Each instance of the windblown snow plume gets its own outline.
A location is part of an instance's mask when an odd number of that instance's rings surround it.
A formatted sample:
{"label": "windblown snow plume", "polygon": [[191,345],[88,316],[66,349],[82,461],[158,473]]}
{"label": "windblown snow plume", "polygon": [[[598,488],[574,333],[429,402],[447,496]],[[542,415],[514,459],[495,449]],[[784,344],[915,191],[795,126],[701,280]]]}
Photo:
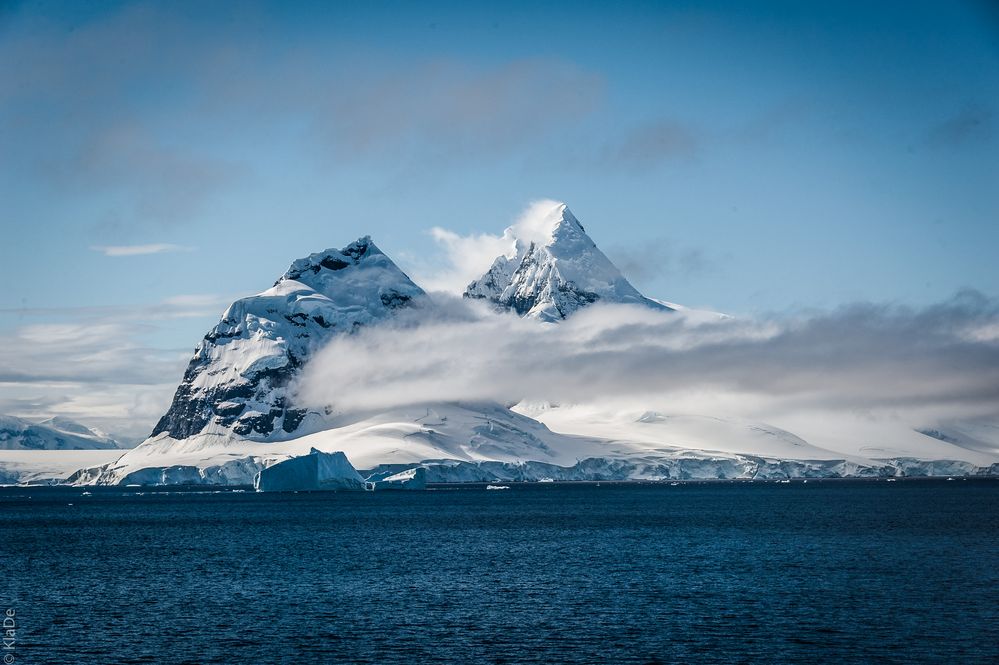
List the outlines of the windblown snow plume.
{"label": "windblown snow plume", "polygon": [[512,261],[533,243],[542,246],[549,244],[562,216],[552,214],[566,205],[561,201],[542,199],[531,202],[501,234],[477,233],[464,236],[445,228],[437,227],[430,228],[430,234],[443,251],[443,268],[418,275],[420,283],[429,291],[461,292],[474,280],[482,276],[499,256]]}
{"label": "windblown snow plume", "polygon": [[810,409],[905,412],[929,418],[999,416],[999,339],[985,333],[999,323],[999,302],[974,292],[962,292],[949,301],[918,310],[888,305],[858,304],[815,315],[788,319],[743,320],[655,310],[639,306],[596,303],[557,325],[492,311],[479,303],[439,297],[383,326],[332,340],[305,370],[297,389],[305,403],[342,410],[385,408],[407,403],[435,401],[492,400],[503,402],[605,403],[623,401],[705,412],[719,406],[745,416]]}

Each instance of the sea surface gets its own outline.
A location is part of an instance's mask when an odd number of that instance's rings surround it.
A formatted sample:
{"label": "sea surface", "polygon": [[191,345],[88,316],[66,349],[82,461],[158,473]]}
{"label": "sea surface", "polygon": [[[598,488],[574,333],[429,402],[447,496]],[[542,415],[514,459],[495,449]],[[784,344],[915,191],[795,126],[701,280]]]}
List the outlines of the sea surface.
{"label": "sea surface", "polygon": [[999,479],[878,481],[730,482],[667,484],[532,484],[492,492],[481,486],[413,492],[258,494],[251,492],[160,492],[129,489],[0,488],[0,601],[15,612],[16,639],[10,663],[92,664],[163,663],[378,663],[999,663]]}

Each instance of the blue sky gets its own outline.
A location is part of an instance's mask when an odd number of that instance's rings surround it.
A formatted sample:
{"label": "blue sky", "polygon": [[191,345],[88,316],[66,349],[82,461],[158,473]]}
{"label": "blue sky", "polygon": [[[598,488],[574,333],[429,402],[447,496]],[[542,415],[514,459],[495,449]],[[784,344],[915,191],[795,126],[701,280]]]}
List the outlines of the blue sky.
{"label": "blue sky", "polygon": [[[449,264],[447,252],[428,231],[437,226],[462,234],[501,233],[533,199],[565,200],[601,248],[650,296],[740,314],[832,308],[859,300],[926,306],[965,288],[999,296],[999,116],[999,14],[983,2],[510,3],[482,9],[463,3],[143,3],[5,2],[0,9],[0,266],[0,331],[11,354],[44,341],[96,375],[142,364],[173,386],[192,347],[232,298],[267,288],[294,258],[368,234],[418,280],[432,279]],[[22,367],[8,371],[0,411],[39,409],[75,389],[79,375]],[[72,347],[100,328],[133,361],[128,366],[87,364],[100,350]]]}

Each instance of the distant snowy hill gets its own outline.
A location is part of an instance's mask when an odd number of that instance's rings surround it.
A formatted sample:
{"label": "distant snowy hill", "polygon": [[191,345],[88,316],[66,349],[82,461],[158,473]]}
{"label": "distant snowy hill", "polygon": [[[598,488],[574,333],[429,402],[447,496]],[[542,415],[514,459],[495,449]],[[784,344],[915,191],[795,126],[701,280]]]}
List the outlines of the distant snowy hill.
{"label": "distant snowy hill", "polygon": [[587,235],[583,227],[564,204],[557,204],[541,222],[538,236],[530,238],[517,238],[514,252],[509,256],[500,256],[482,277],[468,285],[463,297],[486,300],[503,309],[511,309],[520,315],[547,321],[558,321],[566,318],[579,309],[597,301],[624,304],[638,304],[661,310],[670,310],[674,308],[640,294]]}
{"label": "distant snowy hill", "polygon": [[0,415],[0,450],[75,450],[116,449],[120,447],[116,441],[104,433],[64,417],[55,417],[39,422],[34,422],[11,416]]}
{"label": "distant snowy hill", "polygon": [[198,346],[169,409],[154,428],[152,436],[165,433],[178,440],[200,433],[231,434],[258,440],[292,437],[308,413],[292,402],[286,387],[313,352],[332,336],[355,333],[360,328],[386,318],[424,293],[366,236],[340,250],[329,249],[295,261],[271,289],[234,302]]}

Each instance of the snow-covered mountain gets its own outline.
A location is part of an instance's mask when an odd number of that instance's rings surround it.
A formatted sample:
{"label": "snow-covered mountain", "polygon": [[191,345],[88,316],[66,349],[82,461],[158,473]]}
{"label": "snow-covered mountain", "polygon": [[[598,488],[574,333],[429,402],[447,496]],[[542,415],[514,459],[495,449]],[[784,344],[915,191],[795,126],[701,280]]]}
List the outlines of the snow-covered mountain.
{"label": "snow-covered mountain", "polygon": [[[507,480],[590,480],[807,477],[999,474],[999,427],[950,423],[920,430],[908,422],[817,418],[806,413],[771,424],[711,414],[668,413],[606,404],[521,404],[510,407],[490,402],[432,403],[415,394],[403,404],[369,412],[347,412],[298,404],[293,381],[321,346],[337,335],[363,334],[366,328],[387,320],[425,294],[367,237],[339,250],[326,250],[294,262],[270,290],[234,302],[197,348],[171,406],[146,441],[109,462],[106,456],[70,475],[63,465],[21,457],[34,452],[12,451],[0,456],[0,482],[69,482],[75,484],[251,484],[262,470],[308,455],[317,459],[283,465],[282,469],[311,471],[323,456],[341,452],[369,483],[421,487],[424,483]],[[464,297],[490,301],[505,317],[510,310],[525,318],[554,325],[591,303],[636,304],[690,318],[685,309],[642,296],[595,245],[565,205],[559,204],[517,241],[515,251],[497,259],[485,276],[469,285]],[[715,320],[722,315],[704,312],[703,320]]]}
{"label": "snow-covered mountain", "polygon": [[0,415],[0,450],[77,450],[116,449],[121,448],[116,441],[101,431],[87,427],[70,419],[58,416],[38,422],[34,422],[12,416]]}
{"label": "snow-covered mountain", "polygon": [[[498,308],[514,310],[519,315],[552,322],[565,319],[580,308],[598,301],[625,304],[639,304],[661,310],[672,310],[670,306],[644,296],[628,282],[618,269],[597,247],[565,204],[559,203],[541,220],[536,233],[527,238],[517,238],[512,254],[498,257],[483,276],[469,284],[463,297],[488,300]],[[514,235],[515,229],[508,229],[508,233]]]}
{"label": "snow-covered mountain", "polygon": [[290,382],[314,351],[334,335],[347,334],[386,318],[424,293],[368,237],[364,237],[340,250],[329,249],[295,261],[269,290],[235,301],[198,346],[169,409],[154,428],[152,437],[165,433],[177,440],[201,433],[232,434],[256,440],[276,440],[294,436],[308,414],[306,410],[293,403],[287,389]]}

